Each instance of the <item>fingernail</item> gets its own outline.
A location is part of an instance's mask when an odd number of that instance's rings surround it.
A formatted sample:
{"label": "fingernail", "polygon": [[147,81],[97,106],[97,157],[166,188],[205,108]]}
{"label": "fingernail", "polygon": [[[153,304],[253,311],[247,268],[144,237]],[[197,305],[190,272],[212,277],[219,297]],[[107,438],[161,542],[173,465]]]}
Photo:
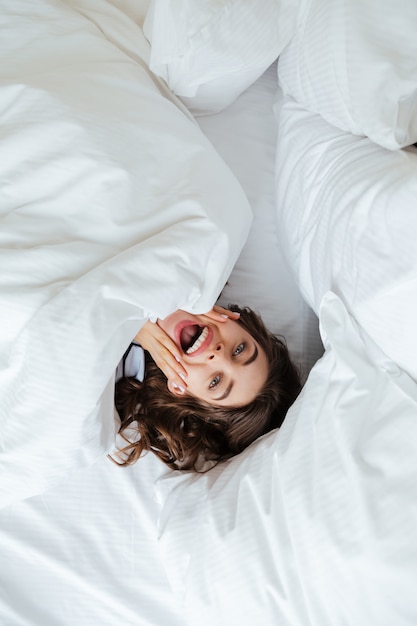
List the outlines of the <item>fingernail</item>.
{"label": "fingernail", "polygon": [[221,314],[221,317],[228,319],[229,316],[226,314]]}
{"label": "fingernail", "polygon": [[184,380],[184,382],[186,381],[186,377],[184,373],[180,372],[178,372],[179,376]]}
{"label": "fingernail", "polygon": [[178,355],[174,355],[174,356],[178,363],[179,361],[180,363],[180,357]]}

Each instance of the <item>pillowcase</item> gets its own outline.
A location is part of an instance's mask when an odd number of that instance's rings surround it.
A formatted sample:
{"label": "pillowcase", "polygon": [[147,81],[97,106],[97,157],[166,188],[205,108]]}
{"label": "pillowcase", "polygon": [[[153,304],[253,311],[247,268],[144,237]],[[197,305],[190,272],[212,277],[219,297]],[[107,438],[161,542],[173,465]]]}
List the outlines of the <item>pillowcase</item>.
{"label": "pillowcase", "polygon": [[144,26],[144,32],[151,44],[150,68],[157,75],[163,78],[174,93],[178,95],[191,111],[197,115],[218,111],[226,107],[265,71],[278,56],[294,34],[298,1],[288,0],[229,0],[225,2],[209,0],[151,0]]}
{"label": "pillowcase", "polygon": [[1,154],[0,297],[0,506],[41,492],[55,484],[75,467],[88,465],[111,448],[118,423],[114,415],[114,372],[123,353],[146,319],[163,317],[180,307],[196,313],[207,311],[214,304],[244,244],[251,222],[251,212],[244,191],[188,113],[176,106],[168,90],[156,82],[143,59],[149,46],[136,23],[106,1],[89,0],[87,9],[77,0],[65,4],[49,0],[4,4],[0,17],[2,35],[2,83],[0,91]]}
{"label": "pillowcase", "polygon": [[198,117],[199,125],[239,180],[249,200],[253,213],[253,223],[245,245],[221,294],[220,301],[224,306],[234,303],[250,307],[259,313],[266,325],[271,331],[284,337],[292,357],[299,369],[304,383],[308,373],[323,351],[318,325],[318,318],[302,297],[300,290],[283,252],[276,226],[276,207],[274,178],[277,126],[273,109],[277,87],[276,65],[274,64],[233,103],[219,114]]}
{"label": "pillowcase", "polygon": [[348,610],[351,622],[363,626],[377,624],[406,626],[417,619],[414,582],[417,574],[417,545],[414,540],[417,515],[415,500],[417,437],[417,385],[386,357],[350,317],[340,299],[330,292],[323,300],[319,320],[326,354],[313,368],[301,394],[289,412],[281,429],[262,438],[240,455],[202,475],[169,475],[156,485],[160,507],[160,543],[165,566],[174,591],[190,624],[198,614],[201,626],[251,623],[332,626],[343,623]]}
{"label": "pillowcase", "polygon": [[383,8],[378,0],[308,0],[299,16],[297,30],[290,44],[281,55],[278,68],[279,81],[285,94],[291,96],[308,109],[320,114],[330,123],[358,135],[365,135],[386,148],[393,149],[413,144],[417,141],[417,39],[413,28],[417,22],[417,3],[413,0],[404,0],[400,6],[393,0],[384,1]]}
{"label": "pillowcase", "polygon": [[306,299],[317,313],[323,294],[330,289],[339,295],[348,306],[350,312],[383,351],[404,370],[417,380],[417,326],[414,319],[417,306],[417,213],[415,209],[417,193],[417,152],[414,148],[398,151],[385,150],[368,139],[355,136],[329,124],[319,116],[305,110],[299,104],[288,99],[281,105],[277,105],[278,129],[276,176],[277,204],[277,226],[284,252]]}

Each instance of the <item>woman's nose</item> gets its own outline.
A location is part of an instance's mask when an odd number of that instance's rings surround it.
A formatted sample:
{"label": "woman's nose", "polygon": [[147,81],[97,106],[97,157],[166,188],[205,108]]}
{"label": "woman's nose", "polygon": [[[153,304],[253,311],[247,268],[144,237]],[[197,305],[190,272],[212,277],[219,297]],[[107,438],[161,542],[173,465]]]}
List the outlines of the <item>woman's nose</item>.
{"label": "woman's nose", "polygon": [[210,352],[209,355],[209,360],[211,360],[217,355],[221,354],[223,346],[222,345],[220,341]]}

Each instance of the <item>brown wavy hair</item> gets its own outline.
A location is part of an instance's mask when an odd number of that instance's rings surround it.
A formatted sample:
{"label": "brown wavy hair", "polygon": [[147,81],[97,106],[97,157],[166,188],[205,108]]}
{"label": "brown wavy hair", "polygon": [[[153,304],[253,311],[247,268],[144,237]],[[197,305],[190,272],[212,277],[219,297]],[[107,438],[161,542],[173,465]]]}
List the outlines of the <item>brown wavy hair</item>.
{"label": "brown wavy hair", "polygon": [[115,402],[121,421],[119,432],[126,444],[118,450],[112,460],[121,465],[135,464],[144,451],[150,450],[172,469],[198,469],[202,460],[222,461],[239,453],[260,436],[281,426],[287,412],[302,388],[298,370],[292,361],[284,340],[268,331],[259,316],[250,309],[232,305],[228,308],[241,314],[237,322],[244,327],[265,351],[269,364],[267,380],[254,400],[242,407],[219,407],[191,396],[175,396],[168,390],[166,377],[146,352],[146,374],[143,384],[132,378],[121,379],[116,385]]}

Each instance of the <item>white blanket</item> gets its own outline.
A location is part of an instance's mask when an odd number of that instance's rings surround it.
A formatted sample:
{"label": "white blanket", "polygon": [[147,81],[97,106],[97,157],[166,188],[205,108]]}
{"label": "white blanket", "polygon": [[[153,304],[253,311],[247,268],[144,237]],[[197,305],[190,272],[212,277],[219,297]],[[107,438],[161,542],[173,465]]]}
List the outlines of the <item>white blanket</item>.
{"label": "white blanket", "polygon": [[73,466],[85,465],[107,450],[114,439],[113,390],[112,374],[127,345],[147,318],[163,317],[179,307],[200,313],[212,307],[245,241],[251,220],[249,206],[240,186],[193,121],[147,69],[148,45],[139,27],[112,5],[91,0],[84,12],[56,0],[1,1],[0,168],[0,264],[0,427],[0,505],[37,493],[54,484]]}
{"label": "white blanket", "polygon": [[325,297],[320,310],[321,330],[326,351],[321,360],[314,366],[300,396],[288,414],[281,429],[262,438],[237,457],[203,475],[166,476],[159,481],[158,492],[161,505],[160,540],[169,579],[191,625],[197,614],[200,626],[244,625],[327,626],[413,626],[417,621],[415,593],[417,559],[415,487],[417,479],[417,385],[380,351],[349,315],[340,299],[330,292]]}

